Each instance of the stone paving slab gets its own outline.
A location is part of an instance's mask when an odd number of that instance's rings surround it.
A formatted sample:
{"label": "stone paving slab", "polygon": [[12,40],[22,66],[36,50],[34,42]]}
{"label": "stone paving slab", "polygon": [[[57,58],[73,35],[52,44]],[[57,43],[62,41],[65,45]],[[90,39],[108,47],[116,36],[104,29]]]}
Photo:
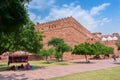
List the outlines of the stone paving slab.
{"label": "stone paving slab", "polygon": [[108,59],[106,60],[91,60],[91,63],[81,63],[80,64],[81,60],[75,60],[70,62],[74,62],[77,64],[73,65],[61,66],[48,68],[44,68],[32,70],[24,71],[6,71],[0,72],[0,80],[45,80],[50,78],[63,76],[76,73],[95,70],[102,69],[104,69],[116,66],[120,66],[120,60],[119,60],[116,62],[115,63],[112,59]]}

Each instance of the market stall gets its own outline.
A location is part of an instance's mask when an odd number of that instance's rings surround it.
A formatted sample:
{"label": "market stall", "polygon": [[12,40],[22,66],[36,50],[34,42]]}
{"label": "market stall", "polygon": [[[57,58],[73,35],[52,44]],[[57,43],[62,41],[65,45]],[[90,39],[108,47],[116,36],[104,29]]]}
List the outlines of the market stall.
{"label": "market stall", "polygon": [[28,61],[28,54],[22,51],[23,52],[20,51],[18,52],[13,53],[8,56],[8,65],[10,65],[12,63],[20,63],[24,62],[27,63]]}

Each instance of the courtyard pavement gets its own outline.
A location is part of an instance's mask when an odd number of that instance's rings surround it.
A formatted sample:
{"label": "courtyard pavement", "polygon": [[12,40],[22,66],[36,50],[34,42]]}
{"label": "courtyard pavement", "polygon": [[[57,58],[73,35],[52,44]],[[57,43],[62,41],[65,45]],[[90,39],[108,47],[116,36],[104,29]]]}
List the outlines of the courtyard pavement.
{"label": "courtyard pavement", "polygon": [[117,59],[116,63],[115,61],[112,60],[114,59],[106,59],[104,60],[91,60],[91,62],[89,63],[83,63],[83,60],[72,60],[71,62],[75,63],[77,64],[62,66],[55,67],[45,68],[37,69],[33,70],[17,71],[4,71],[0,72],[0,80],[45,80],[51,78],[63,76],[76,73],[82,72],[95,70],[104,69],[116,66],[120,66],[120,59]]}

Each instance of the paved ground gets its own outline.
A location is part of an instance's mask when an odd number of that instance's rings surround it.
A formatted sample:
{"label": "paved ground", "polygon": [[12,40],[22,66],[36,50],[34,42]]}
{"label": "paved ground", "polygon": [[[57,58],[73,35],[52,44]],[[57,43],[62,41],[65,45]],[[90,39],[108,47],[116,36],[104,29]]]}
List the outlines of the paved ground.
{"label": "paved ground", "polygon": [[75,73],[89,71],[94,70],[103,69],[116,66],[120,66],[120,59],[116,62],[115,62],[111,59],[107,59],[109,60],[92,60],[91,63],[85,64],[87,63],[81,63],[82,60],[75,60],[70,62],[75,62],[76,64],[76,65],[60,66],[58,67],[44,68],[26,71],[6,71],[0,72],[0,80],[45,80],[50,78],[62,76]]}

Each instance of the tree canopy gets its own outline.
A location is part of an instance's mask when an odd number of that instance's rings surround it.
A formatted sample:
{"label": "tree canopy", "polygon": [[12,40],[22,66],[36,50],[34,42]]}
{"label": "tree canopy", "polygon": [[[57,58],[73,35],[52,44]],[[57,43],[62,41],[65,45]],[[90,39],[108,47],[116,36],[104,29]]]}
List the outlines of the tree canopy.
{"label": "tree canopy", "polygon": [[44,49],[40,50],[40,51],[39,55],[42,56],[44,56],[47,62],[49,62],[48,59],[48,57],[52,55],[54,51],[52,48],[48,49],[49,50]]}
{"label": "tree canopy", "polygon": [[92,50],[91,45],[90,44],[85,42],[86,43],[80,43],[82,44],[75,45],[75,47],[72,53],[74,54],[78,54],[85,55],[86,54],[87,55],[91,55],[93,53]]}
{"label": "tree canopy", "polygon": [[4,32],[7,33],[15,31],[22,27],[24,26],[22,25],[26,25],[29,20],[29,19],[26,7],[25,8],[25,3],[30,1],[32,0],[0,0],[0,32]]}
{"label": "tree canopy", "polygon": [[95,53],[93,53],[93,49],[91,45],[91,44],[84,42],[86,43],[82,43],[77,45],[76,44],[72,53],[72,54],[83,55],[85,55],[86,61],[89,61],[87,59],[87,55],[91,55]]}
{"label": "tree canopy", "polygon": [[29,24],[23,27],[23,29],[22,27],[20,31],[14,32],[8,34],[2,33],[0,35],[0,53],[7,52],[5,51],[9,51],[13,52],[18,50],[22,50],[35,53],[38,53],[41,48],[42,48],[42,44],[39,42],[41,41],[43,36],[42,33],[38,32],[35,32],[34,26],[33,22],[29,21]]}
{"label": "tree canopy", "polygon": [[92,44],[92,46],[94,49],[94,51],[92,51],[96,54],[94,55],[106,54],[110,54],[114,53],[114,52],[113,48],[107,46],[99,42],[95,42],[97,43]]}
{"label": "tree canopy", "polygon": [[41,32],[35,32],[34,25],[34,24],[29,18],[28,12],[27,10],[26,3],[28,3],[32,0],[0,0],[0,54],[4,52],[9,51],[13,52],[18,50],[22,50],[34,53],[38,53],[41,48],[42,48],[42,44],[39,42],[42,40],[42,36],[43,37]]}
{"label": "tree canopy", "polygon": [[72,48],[67,44],[65,42],[62,38],[52,38],[49,42],[48,40],[48,45],[53,45],[54,46],[56,51],[55,56],[59,62],[60,57],[62,62],[63,59],[63,56],[64,52],[67,52],[72,50]]}
{"label": "tree canopy", "polygon": [[61,38],[52,38],[52,39],[48,41],[48,45],[53,45],[55,48],[58,44],[63,43],[64,43],[64,40]]}
{"label": "tree canopy", "polygon": [[105,47],[107,47],[103,44],[99,42],[94,42],[96,43],[92,44],[93,50],[95,51],[93,51],[95,55],[99,55],[103,53],[104,53]]}
{"label": "tree canopy", "polygon": [[88,43],[84,42],[86,43],[82,43],[77,45],[76,44],[73,50],[72,54],[82,55],[86,55],[85,56],[87,62],[87,55],[96,55],[105,54],[103,55],[113,54],[114,51],[113,48],[106,46],[103,44],[99,42],[97,42],[93,44]]}
{"label": "tree canopy", "polygon": [[116,43],[116,44],[118,48],[119,51],[120,49],[120,41]]}

